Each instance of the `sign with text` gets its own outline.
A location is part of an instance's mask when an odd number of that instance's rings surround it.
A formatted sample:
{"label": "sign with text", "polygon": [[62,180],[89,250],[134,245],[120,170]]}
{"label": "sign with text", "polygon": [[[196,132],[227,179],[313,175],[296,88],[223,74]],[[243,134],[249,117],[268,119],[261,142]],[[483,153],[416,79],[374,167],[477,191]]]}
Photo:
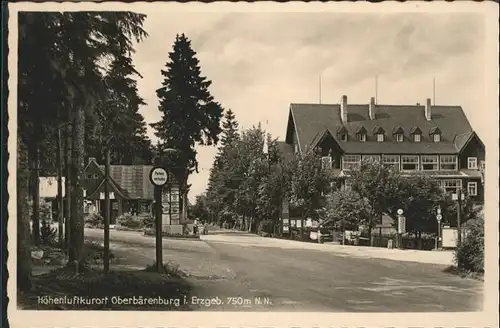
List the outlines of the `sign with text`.
{"label": "sign with text", "polygon": [[406,218],[404,216],[400,215],[398,217],[398,233],[402,234],[406,232]]}
{"label": "sign with text", "polygon": [[164,168],[160,167],[154,167],[150,172],[150,180],[154,186],[161,186],[165,185],[168,181],[168,174],[166,170]]}

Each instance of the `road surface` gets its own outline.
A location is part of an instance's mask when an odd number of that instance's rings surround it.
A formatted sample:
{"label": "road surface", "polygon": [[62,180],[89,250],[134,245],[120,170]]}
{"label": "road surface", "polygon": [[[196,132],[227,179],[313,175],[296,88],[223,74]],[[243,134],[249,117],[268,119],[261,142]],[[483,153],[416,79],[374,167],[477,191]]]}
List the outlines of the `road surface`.
{"label": "road surface", "polygon": [[[482,307],[483,282],[461,278],[442,272],[444,265],[428,264],[381,259],[354,257],[348,254],[299,248],[302,243],[260,237],[243,233],[219,233],[203,236],[203,241],[163,239],[164,262],[171,263],[187,274],[193,289],[190,298],[193,310],[214,311],[292,311],[345,312],[383,312],[480,311]],[[153,263],[155,255],[154,238],[143,236],[136,232],[110,231],[112,252],[119,258],[111,269],[141,269]],[[102,240],[103,230],[86,229],[86,238]]]}

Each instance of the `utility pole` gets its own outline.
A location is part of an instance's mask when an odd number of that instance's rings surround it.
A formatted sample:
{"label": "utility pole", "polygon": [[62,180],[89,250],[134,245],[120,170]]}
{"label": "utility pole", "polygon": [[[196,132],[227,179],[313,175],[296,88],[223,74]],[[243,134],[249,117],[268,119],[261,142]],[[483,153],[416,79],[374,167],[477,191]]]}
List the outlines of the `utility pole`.
{"label": "utility pole", "polygon": [[63,220],[63,210],[64,204],[63,206],[62,183],[62,148],[61,131],[61,127],[58,127],[57,132],[57,155],[56,153],[57,160],[57,193],[58,215],[58,239],[61,249],[64,248],[64,243]]}
{"label": "utility pole", "polygon": [[462,206],[462,201],[464,196],[461,189],[460,188],[457,194],[457,247],[460,247],[461,243],[461,226]]}
{"label": "utility pole", "polygon": [[71,152],[72,148],[71,135],[71,122],[67,122],[66,129],[65,143],[66,153],[64,157],[65,165],[65,189],[66,207],[65,214],[66,212],[65,229],[65,244],[69,257],[69,253],[71,234],[70,222],[71,220],[71,185],[72,163]]}
{"label": "utility pole", "polygon": [[110,169],[110,144],[113,137],[109,137],[106,143],[106,149],[105,172],[104,190],[105,206],[104,229],[104,255],[103,253],[104,261],[104,273],[107,274],[109,273],[109,245],[110,223],[110,204],[109,191]]}

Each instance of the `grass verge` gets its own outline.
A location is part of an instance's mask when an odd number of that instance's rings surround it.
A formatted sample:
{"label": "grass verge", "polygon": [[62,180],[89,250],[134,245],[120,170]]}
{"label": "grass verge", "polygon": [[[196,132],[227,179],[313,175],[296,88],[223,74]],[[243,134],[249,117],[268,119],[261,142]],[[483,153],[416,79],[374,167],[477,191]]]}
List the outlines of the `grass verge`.
{"label": "grass verge", "polygon": [[467,278],[482,281],[484,281],[484,273],[482,272],[474,272],[466,270],[460,269],[458,267],[454,266],[450,266],[443,270],[443,272],[459,276],[463,278]]}

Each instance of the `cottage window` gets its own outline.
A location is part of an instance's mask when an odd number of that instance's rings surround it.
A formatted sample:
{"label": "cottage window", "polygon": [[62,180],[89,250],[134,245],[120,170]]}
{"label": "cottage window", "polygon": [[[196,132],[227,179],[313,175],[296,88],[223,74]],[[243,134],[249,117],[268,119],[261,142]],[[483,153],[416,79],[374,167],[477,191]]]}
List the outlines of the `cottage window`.
{"label": "cottage window", "polygon": [[384,166],[394,168],[397,170],[401,169],[400,168],[400,159],[399,155],[382,155],[382,162]]}
{"label": "cottage window", "polygon": [[413,136],[414,142],[420,142],[421,140],[421,135],[417,133],[418,134],[414,134]]}
{"label": "cottage window", "polygon": [[402,170],[409,171],[419,170],[419,156],[405,155],[401,157],[402,165]]}
{"label": "cottage window", "polygon": [[384,140],[384,134],[380,133],[378,134],[377,135],[377,142],[383,142]]}
{"label": "cottage window", "polygon": [[325,156],[321,158],[322,168],[325,170],[331,169],[332,167],[332,158],[328,156]]}
{"label": "cottage window", "polygon": [[468,194],[471,196],[477,196],[477,182],[468,182],[467,187]]}
{"label": "cottage window", "polygon": [[448,193],[453,193],[457,194],[460,189],[461,189],[461,184],[462,186],[461,180],[457,179],[448,179],[444,180],[441,180],[441,183],[440,183],[443,190]]}
{"label": "cottage window", "polygon": [[362,133],[363,134],[359,134],[359,139],[361,142],[365,142],[366,140],[366,134]]}
{"label": "cottage window", "polygon": [[380,162],[380,156],[378,155],[363,155],[363,161],[374,162]]}
{"label": "cottage window", "polygon": [[434,134],[433,135],[433,141],[436,143],[440,142],[441,138],[441,135],[438,133]]}
{"label": "cottage window", "polygon": [[468,169],[476,169],[478,168],[477,163],[477,157],[468,157],[467,161],[468,165]]}
{"label": "cottage window", "polygon": [[440,170],[457,170],[458,166],[457,159],[457,157],[453,155],[443,155],[445,156],[440,156]]}
{"label": "cottage window", "polygon": [[403,134],[396,134],[396,141],[399,142],[403,142],[404,138]]}
{"label": "cottage window", "polygon": [[361,163],[361,156],[359,155],[344,155],[342,159],[342,164],[343,170],[347,170],[356,169]]}
{"label": "cottage window", "polygon": [[421,159],[422,166],[422,170],[427,171],[434,171],[438,170],[438,156],[428,155],[426,156],[422,156]]}

